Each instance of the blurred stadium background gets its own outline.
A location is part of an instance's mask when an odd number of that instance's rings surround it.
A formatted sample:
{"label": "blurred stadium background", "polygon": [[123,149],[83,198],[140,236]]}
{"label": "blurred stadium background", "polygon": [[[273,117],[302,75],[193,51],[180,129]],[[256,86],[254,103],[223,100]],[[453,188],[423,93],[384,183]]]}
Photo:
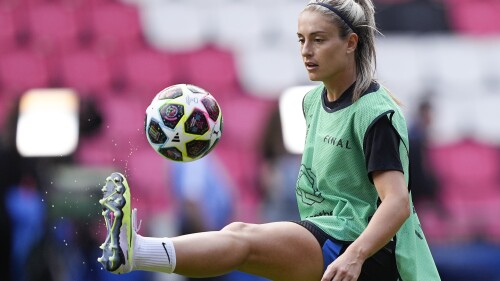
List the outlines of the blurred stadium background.
{"label": "blurred stadium background", "polygon": [[[143,132],[144,111],[156,92],[171,84],[192,83],[209,90],[221,104],[225,122],[223,138],[213,153],[231,180],[235,206],[231,219],[252,222],[263,222],[261,206],[266,199],[262,187],[261,174],[268,152],[262,152],[267,136],[265,131],[276,108],[281,94],[290,87],[311,85],[301,62],[296,35],[297,15],[308,1],[298,0],[0,0],[0,135],[5,145],[15,137],[19,100],[27,90],[38,88],[73,88],[79,100],[78,146],[69,155],[20,157],[7,146],[1,160],[2,238],[12,237],[11,263],[3,271],[14,271],[13,280],[183,280],[179,277],[140,273],[117,277],[103,271],[96,259],[100,254],[97,247],[105,234],[98,204],[100,186],[108,172],[117,170],[126,173],[133,188],[134,205],[138,207],[143,224],[141,233],[147,235],[170,235],[178,233],[174,226],[178,205],[172,194],[172,164],[161,158],[149,147]],[[378,24],[383,36],[378,37],[378,78],[403,102],[409,125],[416,123],[419,105],[426,101],[433,106],[424,167],[433,172],[437,190],[434,197],[423,199],[416,207],[443,280],[499,281],[500,275],[500,0],[375,0]],[[64,135],[66,128],[57,130]]]}

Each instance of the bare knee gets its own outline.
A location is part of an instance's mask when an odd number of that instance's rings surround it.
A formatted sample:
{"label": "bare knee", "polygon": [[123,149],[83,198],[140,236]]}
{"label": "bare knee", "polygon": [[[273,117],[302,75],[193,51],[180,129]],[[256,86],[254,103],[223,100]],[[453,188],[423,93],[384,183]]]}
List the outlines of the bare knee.
{"label": "bare knee", "polygon": [[238,268],[243,265],[247,263],[248,259],[252,253],[252,245],[251,232],[254,225],[246,223],[240,222],[233,222],[226,226],[221,230],[221,233],[224,233],[228,239],[226,240],[232,242],[231,249],[233,249],[230,254],[234,256],[234,260],[238,260]]}
{"label": "bare knee", "polygon": [[243,235],[250,232],[253,227],[253,225],[251,224],[240,222],[232,222],[223,228],[221,231],[228,232],[229,232],[238,236]]}

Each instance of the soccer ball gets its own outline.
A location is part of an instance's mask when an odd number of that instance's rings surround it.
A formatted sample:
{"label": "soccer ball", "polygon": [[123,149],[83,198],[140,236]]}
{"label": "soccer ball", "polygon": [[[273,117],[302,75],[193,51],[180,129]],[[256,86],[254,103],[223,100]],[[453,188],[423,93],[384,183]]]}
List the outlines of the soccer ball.
{"label": "soccer ball", "polygon": [[156,152],[167,159],[179,162],[190,162],[201,158],[208,154],[215,146],[221,137],[223,121],[221,109],[215,98],[207,91],[197,86],[188,84],[178,84],[166,88],[157,94],[153,99],[146,111],[145,122],[145,130],[148,142]]}

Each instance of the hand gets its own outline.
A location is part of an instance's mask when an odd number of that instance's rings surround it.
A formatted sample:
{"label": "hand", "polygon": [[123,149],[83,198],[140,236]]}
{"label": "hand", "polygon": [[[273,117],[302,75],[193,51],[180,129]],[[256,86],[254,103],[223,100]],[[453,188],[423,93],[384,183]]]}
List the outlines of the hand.
{"label": "hand", "polygon": [[351,252],[349,248],[333,262],[328,266],[321,280],[322,281],[356,281],[360,274],[364,260],[360,258],[355,254]]}

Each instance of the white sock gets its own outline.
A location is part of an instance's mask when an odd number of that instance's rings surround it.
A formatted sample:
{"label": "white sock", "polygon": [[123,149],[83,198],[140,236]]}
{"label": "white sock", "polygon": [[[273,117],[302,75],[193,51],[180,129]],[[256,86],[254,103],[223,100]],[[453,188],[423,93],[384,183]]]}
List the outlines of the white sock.
{"label": "white sock", "polygon": [[144,237],[137,235],[135,242],[133,265],[135,270],[140,270],[158,272],[171,273],[174,271],[176,264],[176,257],[173,242],[168,238],[162,238]]}

